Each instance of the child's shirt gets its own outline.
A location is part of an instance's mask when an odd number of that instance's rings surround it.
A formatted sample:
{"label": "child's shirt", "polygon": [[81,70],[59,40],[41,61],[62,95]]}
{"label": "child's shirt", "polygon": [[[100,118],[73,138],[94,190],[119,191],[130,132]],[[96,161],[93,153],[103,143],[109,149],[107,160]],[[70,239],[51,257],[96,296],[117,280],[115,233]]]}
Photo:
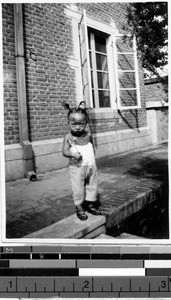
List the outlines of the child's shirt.
{"label": "child's shirt", "polygon": [[[73,136],[70,132],[68,135],[68,139],[69,139],[74,143],[77,150],[82,156],[82,160],[78,161],[72,158],[70,158],[70,164],[80,166],[92,166],[96,164],[95,159],[94,151],[93,146],[90,140],[90,133],[89,133],[85,131],[84,135],[83,135],[79,137]],[[71,151],[73,150],[70,147]]]}

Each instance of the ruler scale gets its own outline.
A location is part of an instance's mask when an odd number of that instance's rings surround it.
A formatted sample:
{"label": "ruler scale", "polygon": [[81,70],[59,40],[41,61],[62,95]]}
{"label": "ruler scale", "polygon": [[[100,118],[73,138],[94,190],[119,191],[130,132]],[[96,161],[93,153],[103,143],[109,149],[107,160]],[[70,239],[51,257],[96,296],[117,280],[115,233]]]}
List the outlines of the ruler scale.
{"label": "ruler scale", "polygon": [[160,297],[167,298],[171,298],[171,246],[166,254],[166,247],[155,248],[145,247],[110,247],[94,246],[78,247],[66,246],[62,247],[58,246],[23,246],[9,247],[0,247],[0,298],[46,298],[50,297],[75,298],[103,298],[107,297],[116,298],[156,298]]}
{"label": "ruler scale", "polygon": [[154,276],[146,277],[122,277],[118,278],[110,277],[81,277],[83,278],[75,277],[70,278],[62,277],[25,277],[9,277],[0,278],[0,297],[4,297],[5,294],[7,298],[8,297],[22,297],[33,297],[33,294],[38,297],[40,293],[47,297],[47,293],[52,296],[64,297],[64,292],[71,296],[76,295],[79,293],[87,294],[87,297],[94,297],[96,295],[101,293],[101,297],[105,294],[115,294],[116,297],[123,297],[124,294],[126,298],[130,296],[133,297],[138,295],[141,296],[143,292],[143,294],[151,297],[158,294],[158,296],[165,297],[171,297],[171,277]]}

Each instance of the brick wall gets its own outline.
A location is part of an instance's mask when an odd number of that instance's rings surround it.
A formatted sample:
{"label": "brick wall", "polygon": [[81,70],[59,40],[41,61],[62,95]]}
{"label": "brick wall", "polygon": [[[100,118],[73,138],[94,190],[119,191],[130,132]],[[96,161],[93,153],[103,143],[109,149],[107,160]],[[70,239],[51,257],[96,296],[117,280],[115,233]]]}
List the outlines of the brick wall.
{"label": "brick wall", "polygon": [[[60,104],[63,99],[73,104],[75,101],[75,92],[76,88],[75,81],[75,73],[74,69],[70,67],[68,61],[73,52],[73,45],[71,20],[65,16],[64,10],[67,4],[47,3],[24,3],[23,8],[24,34],[25,55],[26,57],[25,65],[26,69],[26,89],[27,97],[29,129],[30,141],[36,141],[56,138],[61,137],[68,131],[67,120],[67,113]],[[3,4],[3,35],[4,41],[3,45],[4,63],[4,92],[5,114],[5,136],[6,144],[15,143],[19,142],[18,120],[16,86],[16,81],[14,51],[14,27],[13,4]],[[93,132],[101,132],[125,129],[130,128],[146,127],[146,118],[143,77],[142,71],[140,70],[140,76],[141,100],[142,108],[138,110],[132,110],[122,111],[114,118],[105,120],[101,119],[92,122],[91,127]],[[79,10],[86,9],[87,15],[97,20],[106,23],[113,21],[121,31],[125,24],[127,9],[126,11],[127,3],[88,3],[86,4],[77,4]]]}
{"label": "brick wall", "polygon": [[3,71],[4,93],[4,115],[5,143],[7,144],[16,143],[20,142],[19,141],[18,106],[17,99],[16,75],[15,62],[15,52],[14,21],[14,17],[13,4],[3,4],[2,7],[3,31]]}
{"label": "brick wall", "polygon": [[162,80],[156,79],[158,78],[146,79],[145,82],[145,96],[146,102],[149,101],[168,101],[168,77],[166,76],[165,78],[164,76]]}
{"label": "brick wall", "polygon": [[[26,70],[26,77],[29,119],[30,137],[31,141],[61,137],[67,129],[66,119],[66,113],[61,105],[61,101],[64,100],[72,102],[75,98],[75,74],[68,64],[68,59],[72,51],[72,38],[71,25],[64,14],[64,6],[61,4],[24,4],[24,21],[25,47],[27,55]],[[34,53],[37,60],[35,61],[29,56],[30,50]]]}
{"label": "brick wall", "polygon": [[126,17],[127,15],[127,3],[79,3],[77,5],[80,11],[82,11],[82,9],[85,9],[88,16],[89,16],[94,19],[102,22],[106,24],[111,24],[109,23],[113,22],[116,24],[117,28],[120,28],[123,32],[128,33],[128,29],[127,31],[124,31],[124,25],[127,25]]}

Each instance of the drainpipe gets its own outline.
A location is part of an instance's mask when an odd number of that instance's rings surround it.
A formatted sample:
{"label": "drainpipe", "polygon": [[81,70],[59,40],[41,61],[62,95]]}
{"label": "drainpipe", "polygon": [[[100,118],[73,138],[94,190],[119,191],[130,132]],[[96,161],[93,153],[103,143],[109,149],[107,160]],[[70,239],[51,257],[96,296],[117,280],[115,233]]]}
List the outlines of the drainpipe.
{"label": "drainpipe", "polygon": [[25,68],[24,48],[23,27],[23,17],[22,4],[14,4],[14,13],[15,35],[15,49],[16,67],[17,89],[18,106],[19,120],[20,143],[22,147],[23,151],[23,159],[25,163],[26,176],[30,180],[36,180],[36,174],[34,171],[34,158],[33,153],[32,146],[29,140],[28,122],[27,107],[26,91]]}

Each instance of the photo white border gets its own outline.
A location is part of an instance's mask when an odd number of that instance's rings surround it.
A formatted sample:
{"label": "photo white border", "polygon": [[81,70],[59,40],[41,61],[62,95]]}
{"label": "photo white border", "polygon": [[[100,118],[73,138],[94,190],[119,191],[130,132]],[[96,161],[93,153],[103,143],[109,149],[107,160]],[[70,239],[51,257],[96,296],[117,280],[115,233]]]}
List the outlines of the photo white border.
{"label": "photo white border", "polygon": [[[168,239],[158,239],[154,240],[138,239],[128,239],[123,240],[119,239],[55,239],[57,238],[49,239],[44,239],[34,238],[26,239],[22,238],[8,239],[6,237],[6,222],[5,205],[6,201],[5,194],[5,180],[4,182],[5,175],[4,142],[4,119],[3,114],[4,110],[3,105],[3,92],[2,92],[0,100],[0,127],[1,125],[0,134],[0,168],[1,166],[0,175],[0,199],[4,199],[0,203],[0,210],[2,222],[0,224],[0,233],[1,237],[0,244],[3,246],[11,245],[11,246],[38,245],[51,245],[49,244],[58,245],[64,244],[81,245],[101,245],[116,246],[120,245],[127,246],[127,245],[131,246],[157,246],[161,246],[165,245],[170,246],[171,244],[171,237]],[[70,0],[72,1],[63,1],[51,0],[50,3],[76,3],[80,2],[81,3],[116,2],[120,3],[121,2],[125,3],[132,2],[168,2],[168,17],[170,10],[171,4],[167,1],[163,1],[159,0],[155,1],[148,0],[144,1],[129,1],[125,0],[115,1],[110,0],[106,1],[102,0],[96,1],[97,0],[91,1],[89,0],[85,1],[79,0],[81,1]],[[0,4],[7,3],[45,3],[49,2],[46,0],[36,0],[25,1],[21,0],[15,1],[4,1],[0,0]],[[2,57],[2,49],[0,52],[0,66],[1,78],[3,78]],[[2,42],[2,9],[0,6],[0,12],[1,24],[0,30],[1,44]],[[170,139],[171,125],[169,120],[169,136],[168,153],[170,153]],[[169,206],[169,232],[171,232],[171,222],[170,217],[171,213],[171,209],[170,205]],[[3,91],[3,79],[0,84],[1,91]],[[168,29],[169,37],[169,51],[170,49],[170,31]],[[169,76],[169,96],[170,94],[170,86],[171,80]],[[170,170],[169,173],[169,187],[171,182],[170,175]],[[169,71],[170,69],[170,56],[169,58]],[[169,171],[170,169],[170,158],[169,160]],[[169,204],[170,204],[170,192],[169,194]],[[170,29],[170,20],[168,28]]]}

